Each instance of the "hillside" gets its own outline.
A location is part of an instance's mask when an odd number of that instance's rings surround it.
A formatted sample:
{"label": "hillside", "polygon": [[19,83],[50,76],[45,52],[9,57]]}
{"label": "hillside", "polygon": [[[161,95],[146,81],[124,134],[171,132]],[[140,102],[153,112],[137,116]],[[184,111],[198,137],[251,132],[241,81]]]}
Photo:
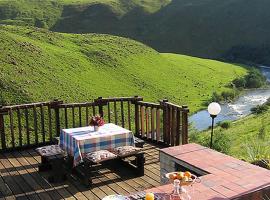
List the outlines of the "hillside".
{"label": "hillside", "polygon": [[9,103],[50,100],[54,98],[58,98],[70,102],[80,102],[89,100],[98,96],[128,96],[137,94],[145,97],[145,99],[154,101],[166,97],[177,103],[189,105],[192,111],[202,108],[202,103],[210,98],[213,91],[229,90],[225,86],[233,79],[246,73],[246,70],[238,66],[215,61],[173,54],[162,54],[138,42],[132,40],[109,35],[89,34],[84,35],[55,33],[47,31],[43,29],[8,26],[0,26],[0,84],[2,101]]}
{"label": "hillside", "polygon": [[[252,161],[250,157],[248,152],[252,152],[247,149],[252,148],[254,152],[254,156],[259,156],[255,158],[258,160],[263,158],[265,159],[269,159],[269,154],[270,150],[269,146],[270,132],[270,124],[268,123],[270,119],[270,111],[268,111],[263,114],[257,115],[250,115],[244,118],[238,120],[232,123],[230,128],[226,129],[223,129],[217,126],[214,131],[214,137],[220,132],[226,136],[229,140],[230,150],[228,153],[235,157]],[[210,134],[210,129],[198,135],[192,139],[193,141],[199,143],[205,140]],[[208,139],[205,141],[209,141],[209,138]]]}
{"label": "hillside", "polygon": [[228,0],[224,1],[208,0],[149,0],[145,1],[141,0],[60,0],[56,1],[44,0],[0,0],[0,23],[25,25],[25,24],[48,28],[55,31],[73,33],[106,33],[120,36],[129,37],[142,42],[161,52],[172,52],[201,57],[218,59],[222,58],[231,61],[245,62],[249,61],[266,65],[270,63],[270,42],[269,38],[270,30],[269,25],[270,12],[267,11],[270,6],[270,0],[261,0],[260,2],[253,0]]}

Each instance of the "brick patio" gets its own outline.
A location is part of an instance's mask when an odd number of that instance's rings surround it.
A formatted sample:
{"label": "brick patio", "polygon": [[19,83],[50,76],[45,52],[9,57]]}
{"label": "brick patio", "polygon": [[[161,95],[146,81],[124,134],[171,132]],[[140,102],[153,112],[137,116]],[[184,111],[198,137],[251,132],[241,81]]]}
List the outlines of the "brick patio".
{"label": "brick patio", "polygon": [[[166,148],[160,150],[161,174],[161,182],[164,182],[163,177],[164,173],[176,170],[176,166],[181,166],[190,169],[201,176],[201,183],[194,184],[194,192],[192,195],[192,199],[197,200],[212,200],[225,199],[250,200],[248,199],[256,200],[267,199],[267,195],[270,199],[270,171],[265,169],[248,163],[223,154],[196,144],[188,144],[186,145]],[[173,189],[171,183],[161,186],[146,191],[157,192],[167,192]]]}

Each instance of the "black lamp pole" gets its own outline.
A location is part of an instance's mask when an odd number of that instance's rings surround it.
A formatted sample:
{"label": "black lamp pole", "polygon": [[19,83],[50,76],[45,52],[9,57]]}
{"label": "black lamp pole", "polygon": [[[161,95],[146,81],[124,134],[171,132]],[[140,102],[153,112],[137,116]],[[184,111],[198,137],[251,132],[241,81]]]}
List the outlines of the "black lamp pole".
{"label": "black lamp pole", "polygon": [[212,117],[212,121],[211,134],[210,147],[211,148],[212,148],[213,140],[213,133],[214,129],[213,131],[214,125],[214,120],[217,115],[210,115],[211,119]]}

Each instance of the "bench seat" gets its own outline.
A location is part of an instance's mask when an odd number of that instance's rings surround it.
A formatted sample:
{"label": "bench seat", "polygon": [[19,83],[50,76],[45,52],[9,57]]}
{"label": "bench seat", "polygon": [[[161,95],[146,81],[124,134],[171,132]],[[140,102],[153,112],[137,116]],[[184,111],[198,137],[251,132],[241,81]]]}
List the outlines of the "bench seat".
{"label": "bench seat", "polygon": [[117,160],[122,161],[127,158],[134,157],[136,158],[130,162],[128,162],[129,166],[133,167],[139,175],[144,175],[144,165],[145,161],[144,156],[144,152],[141,151],[141,148],[139,148],[131,146],[126,146],[122,147],[119,147],[114,149],[110,151],[106,150],[101,150],[90,153],[88,153],[84,159],[83,166],[83,176],[82,174],[84,184],[89,187],[92,183],[91,175],[94,170],[95,165],[100,164],[107,161],[113,160]]}
{"label": "bench seat", "polygon": [[118,156],[113,153],[107,150],[98,150],[100,151],[96,151],[91,153],[86,154],[85,160],[86,159],[92,162],[92,163],[96,163],[96,164],[109,160],[114,159]]}
{"label": "bench seat", "polygon": [[64,171],[63,169],[66,155],[65,153],[60,147],[59,145],[47,145],[49,146],[45,146],[37,148],[36,151],[41,157],[41,163],[38,167],[38,170],[39,172],[48,171],[50,172],[49,179],[50,182],[59,182],[63,181],[66,177],[65,169]]}

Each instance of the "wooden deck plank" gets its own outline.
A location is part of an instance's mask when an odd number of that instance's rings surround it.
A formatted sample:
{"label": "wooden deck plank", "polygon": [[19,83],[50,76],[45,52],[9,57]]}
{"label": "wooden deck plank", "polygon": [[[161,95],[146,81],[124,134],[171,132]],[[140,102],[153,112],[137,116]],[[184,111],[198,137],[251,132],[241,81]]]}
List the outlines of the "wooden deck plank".
{"label": "wooden deck plank", "polygon": [[122,173],[123,177],[126,177],[124,178],[123,178],[117,174],[115,173],[110,173],[105,175],[110,179],[113,179],[115,183],[125,191],[125,192],[119,192],[119,194],[125,194],[127,192],[128,193],[132,192],[128,189],[130,186],[132,187],[137,191],[141,190],[145,187],[142,186],[142,184],[139,184],[133,180],[128,178],[128,173],[127,171],[123,171],[126,173]]}
{"label": "wooden deck plank", "polygon": [[[79,181],[76,177],[76,179],[70,179],[70,182],[76,187],[76,191],[78,189],[87,199],[92,200],[97,200],[101,199],[97,197],[99,196],[97,196],[95,190],[94,192],[91,188],[89,189],[84,187],[80,182],[80,179]],[[99,190],[97,187],[97,191],[99,192]],[[105,193],[104,195],[106,196]]]}
{"label": "wooden deck plank", "polygon": [[[102,177],[100,178],[95,178],[91,181],[93,181],[93,187],[95,187],[95,185],[99,185],[98,186],[100,189],[101,190],[107,195],[111,195],[116,193],[106,184],[102,184],[104,183],[104,176],[102,179]],[[99,171],[98,173],[98,177],[101,176]]]}
{"label": "wooden deck plank", "polygon": [[[23,157],[30,155],[26,152],[25,151],[21,152],[14,152],[13,155],[25,168],[28,173],[31,174],[31,175],[34,179],[49,195],[52,199],[58,199],[66,196],[61,195],[61,192],[58,193],[57,191],[51,189],[52,186],[48,183],[48,181],[41,176],[38,172],[36,165],[32,165],[32,164],[28,162],[27,158]],[[59,190],[61,191],[62,189],[60,188]]]}
{"label": "wooden deck plank", "polygon": [[119,183],[120,179],[122,181],[120,177],[116,174],[112,172],[108,169],[103,169],[99,171],[102,173],[104,173],[104,176],[102,180],[107,181],[111,181],[107,185],[115,191],[115,193],[120,194],[126,194],[129,192],[119,185]]}
{"label": "wooden deck plank", "polygon": [[8,196],[12,196],[12,192],[8,186],[5,182],[1,174],[0,179],[0,185],[1,197]]}
{"label": "wooden deck plank", "polygon": [[28,190],[27,185],[26,187],[23,181],[22,182],[18,175],[13,169],[13,168],[9,162],[4,156],[3,154],[0,154],[0,168],[2,172],[1,174],[5,181],[8,185],[16,199],[30,199],[26,196],[30,196],[32,200],[35,196],[36,195],[32,196],[25,194],[28,192],[32,192],[29,190],[30,191],[26,191]]}
{"label": "wooden deck plank", "polygon": [[[133,192],[137,190],[133,189],[135,188],[131,186],[123,181],[124,180],[119,177],[120,176],[114,175],[116,176],[112,176],[111,179],[105,178],[108,180],[112,180],[116,178],[118,178],[121,180],[118,180],[118,185],[121,189],[122,187],[122,190],[130,192]],[[119,194],[125,194],[126,192],[122,193]],[[121,170],[121,168],[118,169]],[[113,175],[113,173],[110,174]],[[104,178],[103,179],[104,181]]]}
{"label": "wooden deck plank", "polygon": [[9,153],[10,154],[4,154],[4,155],[6,158],[11,164],[17,172],[22,178],[25,183],[26,184],[31,188],[28,188],[32,191],[36,192],[35,193],[41,200],[52,199],[43,189],[24,168],[13,155]]}
{"label": "wooden deck plank", "polygon": [[[62,196],[58,193],[54,191],[56,190],[52,190],[52,186],[39,174],[35,175],[40,177],[38,178],[40,182],[42,182],[43,187],[45,191],[48,191],[49,195],[54,197],[56,199],[60,199]],[[23,152],[18,152],[19,155],[19,153],[21,154],[23,159],[29,164],[28,166],[30,165],[35,172],[37,172],[38,162],[36,162],[36,161],[31,155],[28,151],[21,151]],[[44,182],[41,180],[42,178],[44,181]]]}
{"label": "wooden deck plank", "polygon": [[[64,198],[71,197],[69,196],[74,196],[74,198],[82,198],[82,195],[80,193],[72,184],[67,186],[64,181],[62,188],[57,187],[57,184],[55,188],[53,184],[51,184],[51,187],[55,189],[59,194],[61,196]],[[27,153],[29,155],[28,159],[32,161],[29,162],[35,163],[37,166],[41,161],[41,159],[34,150],[31,150],[27,151]],[[59,189],[56,189],[57,188]]]}
{"label": "wooden deck plank", "polygon": [[114,194],[127,194],[132,193],[160,185],[160,180],[159,173],[160,169],[159,162],[159,148],[152,145],[146,144],[143,150],[145,153],[145,172],[144,176],[137,176],[132,169],[120,164],[120,163],[98,166],[97,169],[96,175],[93,179],[93,186],[87,189],[75,175],[69,175],[67,180],[58,184],[53,184],[48,182],[48,172],[38,172],[38,165],[41,161],[40,157],[33,149],[21,151],[16,151],[9,153],[0,153],[0,199],[49,199],[68,199],[72,200],[76,199],[83,200],[99,200],[107,195]]}

